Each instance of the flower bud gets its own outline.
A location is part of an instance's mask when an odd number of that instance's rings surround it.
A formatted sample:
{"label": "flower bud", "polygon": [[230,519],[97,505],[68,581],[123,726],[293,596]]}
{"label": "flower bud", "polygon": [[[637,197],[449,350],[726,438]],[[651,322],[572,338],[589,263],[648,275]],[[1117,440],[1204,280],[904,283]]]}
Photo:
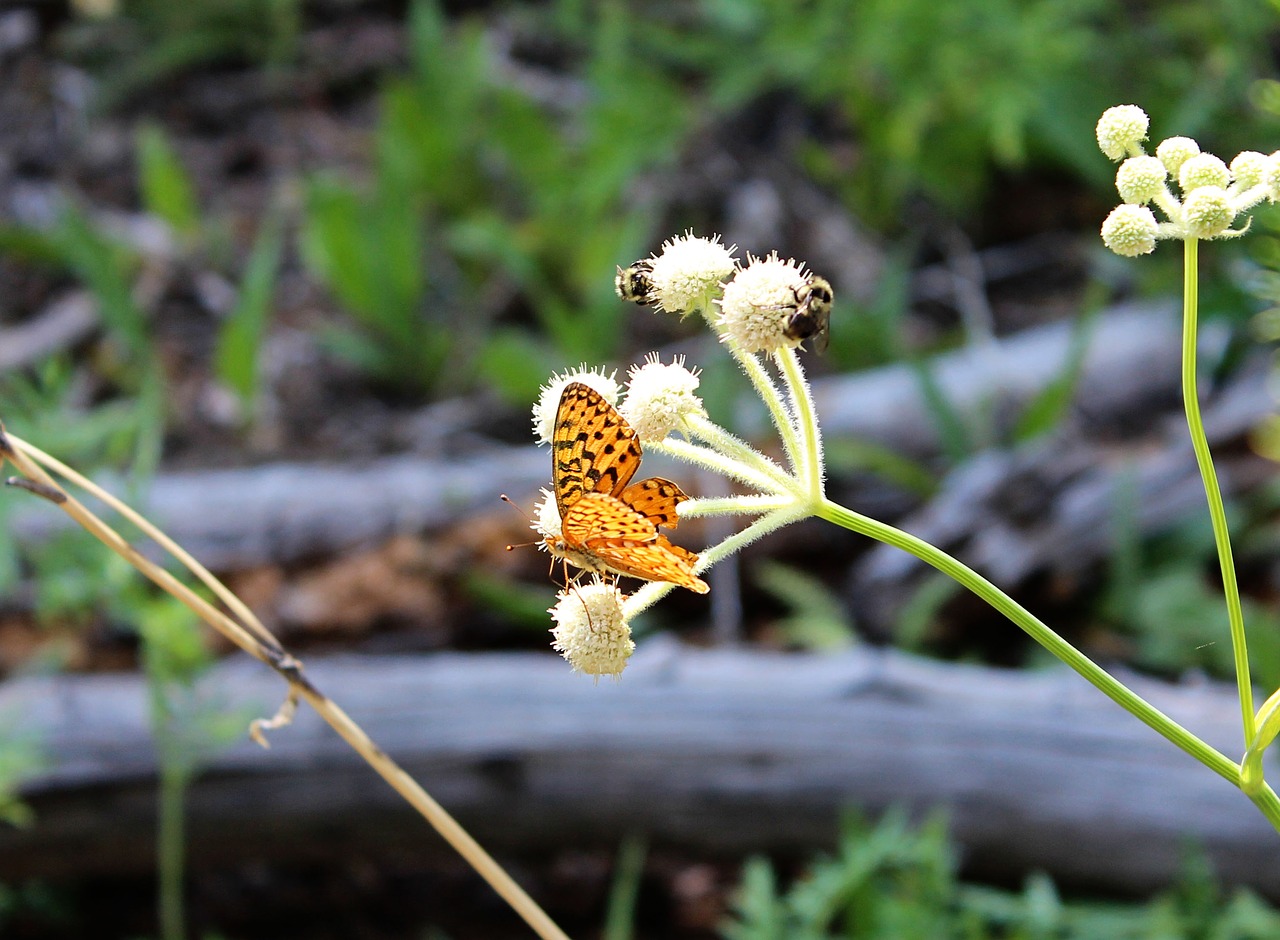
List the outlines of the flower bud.
{"label": "flower bud", "polygon": [[1216,186],[1203,186],[1190,191],[1183,203],[1183,221],[1188,234],[1195,238],[1210,239],[1225,232],[1234,220],[1236,212],[1228,195],[1224,189]]}
{"label": "flower bud", "polygon": [[1190,158],[1200,153],[1199,145],[1195,140],[1185,137],[1171,137],[1161,142],[1156,149],[1156,155],[1162,162],[1171,175],[1177,176],[1182,165]]}
{"label": "flower bud", "polygon": [[1101,234],[1105,245],[1114,252],[1122,256],[1133,257],[1149,253],[1154,249],[1158,230],[1158,222],[1148,207],[1123,204],[1112,211],[1102,225]]}
{"label": "flower bud", "polygon": [[1163,191],[1168,174],[1163,163],[1159,159],[1149,156],[1139,156],[1127,159],[1121,164],[1117,172],[1116,181],[1117,190],[1125,203],[1139,205],[1149,202]]}
{"label": "flower bud", "polygon": [[1230,166],[1231,177],[1234,183],[1241,189],[1248,189],[1266,183],[1271,177],[1273,161],[1264,154],[1254,151],[1242,151],[1232,160]]}
{"label": "flower bud", "polygon": [[1142,109],[1134,105],[1122,105],[1107,109],[1098,121],[1096,128],[1097,141],[1102,152],[1112,160],[1120,160],[1132,151],[1136,151],[1140,144],[1146,137],[1150,119]]}
{"label": "flower bud", "polygon": [[1185,194],[1197,189],[1205,186],[1225,189],[1229,184],[1231,176],[1226,164],[1217,156],[1207,153],[1201,153],[1190,157],[1183,162],[1177,173],[1179,184]]}

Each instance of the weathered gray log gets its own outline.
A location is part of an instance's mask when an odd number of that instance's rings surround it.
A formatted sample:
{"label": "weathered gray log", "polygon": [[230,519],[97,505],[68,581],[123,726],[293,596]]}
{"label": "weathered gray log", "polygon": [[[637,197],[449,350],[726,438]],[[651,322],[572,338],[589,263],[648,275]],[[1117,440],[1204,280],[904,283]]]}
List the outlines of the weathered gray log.
{"label": "weathered gray log", "polygon": [[[141,508],[183,546],[216,571],[266,564],[286,564],[379,544],[397,534],[444,527],[494,506],[500,491],[525,499],[550,477],[547,451],[528,447],[450,460],[407,455],[348,465],[279,464],[241,469],[164,473],[151,482]],[[1160,309],[1120,310],[1100,318],[1092,334],[1080,387],[1080,405],[1094,415],[1124,414],[1154,396],[1174,394],[1178,378],[1179,332],[1172,310]],[[823,426],[829,437],[852,436],[918,452],[936,447],[936,430],[915,375],[904,365],[815,382],[815,396]],[[964,351],[939,357],[933,372],[960,415],[973,416],[995,396],[1008,405],[1024,401],[1059,375],[1070,348],[1072,326],[1063,322],[1009,337],[983,358]],[[22,539],[37,539],[66,520],[42,506],[15,513],[14,529]],[[1211,358],[1224,334],[1210,329],[1204,343]],[[1255,398],[1265,395],[1261,376],[1253,376]]]}
{"label": "weathered gray log", "polygon": [[[931,500],[896,524],[955,555],[1007,589],[1014,589],[1031,576],[1044,573],[1077,577],[1108,556],[1121,524],[1146,537],[1166,533],[1181,521],[1200,513],[1208,526],[1202,482],[1181,414],[1154,422],[1145,445],[1121,452],[1112,445],[1061,434],[1032,449],[985,451],[954,470]],[[881,544],[860,559],[854,569],[849,593],[859,599],[859,615],[866,624],[882,633],[889,631],[898,611],[930,569],[903,552]],[[1217,393],[1203,413],[1211,447],[1240,440],[1277,408],[1266,382],[1270,364],[1259,362]],[[1242,449],[1218,456],[1217,471],[1221,490],[1227,498],[1249,491],[1275,476],[1275,464]]]}
{"label": "weathered gray log", "polygon": [[0,373],[18,369],[64,350],[88,336],[99,323],[98,303],[91,295],[83,291],[74,291],[60,297],[29,321],[16,326],[0,327]]}
{"label": "weathered gray log", "polygon": [[[1204,844],[1222,877],[1280,899],[1280,838],[1239,791],[1150,731],[1068,671],[1016,672],[938,663],[872,650],[826,656],[692,650],[658,637],[643,645],[621,682],[592,683],[552,656],[443,654],[424,658],[334,658],[308,663],[308,674],[493,851],[537,852],[577,845],[612,846],[628,831],[645,830],[658,842],[718,855],[763,851],[797,853],[832,844],[842,807],[946,807],[971,867],[1000,875],[1041,868],[1068,882],[1147,892],[1174,879],[1184,839]],[[136,870],[151,865],[155,787],[145,688],[137,676],[60,676],[13,680],[0,687],[0,712],[45,743],[49,764],[24,789],[39,817],[30,829],[0,832],[0,878]],[[218,755],[189,792],[189,855],[196,868],[243,857],[334,858],[355,851],[376,856],[443,850],[440,841],[305,707],[293,726],[272,733],[270,752],[242,740]],[[1241,752],[1238,708],[1232,690],[1214,685],[1177,686],[1134,678],[1133,685],[1157,706],[1231,756]],[[277,677],[253,662],[219,664],[205,686],[211,708],[273,710],[281,691]]]}
{"label": "weathered gray log", "polygon": [[[1178,390],[1181,341],[1179,318],[1171,304],[1121,306],[1098,317],[1089,330],[1074,404],[1080,410],[1095,416],[1132,414],[1134,409]],[[1074,321],[1061,321],[1006,336],[990,346],[965,348],[936,357],[926,365],[934,384],[958,418],[972,425],[994,404],[1013,413],[1064,374],[1072,353]],[[904,363],[856,374],[825,379],[814,383],[814,402],[825,432],[878,442],[907,453],[926,453],[938,450],[937,426],[916,369]],[[1200,331],[1201,363],[1211,364],[1225,347],[1227,331],[1211,326]]]}

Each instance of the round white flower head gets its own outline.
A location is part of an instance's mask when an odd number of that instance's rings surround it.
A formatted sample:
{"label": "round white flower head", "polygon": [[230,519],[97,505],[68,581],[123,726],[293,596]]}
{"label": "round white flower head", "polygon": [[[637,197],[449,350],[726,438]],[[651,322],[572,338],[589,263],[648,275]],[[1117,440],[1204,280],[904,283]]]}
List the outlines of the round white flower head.
{"label": "round white flower head", "polygon": [[661,440],[673,431],[683,429],[688,416],[706,414],[703,404],[695,392],[700,382],[697,370],[686,369],[684,356],[676,356],[672,364],[662,364],[657,353],[649,353],[642,365],[632,365],[629,371],[628,393],[618,410],[636,432],[642,442]]}
{"label": "round white flower head", "polygon": [[1150,120],[1147,115],[1140,107],[1133,105],[1121,105],[1106,109],[1096,125],[1096,135],[1098,144],[1103,153],[1112,160],[1118,160],[1138,150],[1141,141],[1146,138]]}
{"label": "round white flower head", "polygon": [[795,313],[801,292],[807,285],[809,277],[803,266],[791,259],[782,261],[775,252],[762,259],[749,257],[748,263],[725,288],[720,304],[720,315],[716,322],[721,338],[734,340],[744,352],[774,351],[785,346],[794,347],[803,341],[788,338],[785,333],[790,316]]}
{"label": "round white flower head", "polygon": [[709,304],[719,294],[721,283],[738,267],[732,254],[736,247],[724,247],[717,234],[710,239],[696,236],[690,231],[664,242],[662,250],[648,261],[649,271],[650,295],[658,308],[666,312],[682,314],[709,309]]}
{"label": "round white flower head", "polygon": [[1154,251],[1158,229],[1157,219],[1148,207],[1124,204],[1115,208],[1103,223],[1101,233],[1105,245],[1115,253],[1128,257],[1134,257]]}
{"label": "round white flower head", "polygon": [[575,382],[586,384],[598,392],[611,404],[616,404],[621,391],[613,373],[606,375],[602,370],[588,369],[584,363],[575,369],[569,370],[562,374],[554,374],[541,388],[539,398],[533,408],[532,419],[535,439],[539,443],[550,443],[560,400],[566,386]]}
{"label": "round white flower head", "polygon": [[1183,222],[1188,234],[1192,237],[1202,239],[1209,239],[1222,234],[1229,228],[1235,217],[1236,211],[1226,191],[1218,186],[1202,186],[1191,191],[1186,197],[1183,203]]}
{"label": "round white flower head", "polygon": [[1229,169],[1221,159],[1211,153],[1201,153],[1190,157],[1183,162],[1177,173],[1179,184],[1185,194],[1199,188],[1209,186],[1225,189],[1229,184],[1231,176]]}
{"label": "round white flower head", "polygon": [[1177,176],[1183,164],[1190,158],[1199,154],[1200,150],[1198,143],[1193,139],[1186,137],[1174,136],[1163,141],[1156,147],[1156,155],[1166,167],[1171,175]]}
{"label": "round white flower head", "polygon": [[1127,159],[1121,164],[1117,172],[1116,181],[1117,190],[1125,203],[1139,205],[1147,203],[1162,192],[1168,175],[1165,166],[1158,158],[1150,156],[1139,156]]}
{"label": "round white flower head", "polygon": [[549,550],[549,545],[545,540],[549,537],[559,541],[562,536],[562,523],[557,502],[553,492],[543,487],[540,491],[540,500],[535,505],[531,528],[541,536],[543,540],[538,543],[539,549]]}
{"label": "round white flower head", "polygon": [[630,627],[623,615],[623,596],[615,586],[598,581],[584,585],[570,587],[558,593],[557,603],[548,611],[557,625],[552,629],[553,646],[573,667],[575,671],[598,677],[602,675],[620,676],[635,648]]}
{"label": "round white flower head", "polygon": [[1254,151],[1242,151],[1231,161],[1230,170],[1233,182],[1242,189],[1248,189],[1268,182],[1271,174],[1273,161],[1264,154]]}

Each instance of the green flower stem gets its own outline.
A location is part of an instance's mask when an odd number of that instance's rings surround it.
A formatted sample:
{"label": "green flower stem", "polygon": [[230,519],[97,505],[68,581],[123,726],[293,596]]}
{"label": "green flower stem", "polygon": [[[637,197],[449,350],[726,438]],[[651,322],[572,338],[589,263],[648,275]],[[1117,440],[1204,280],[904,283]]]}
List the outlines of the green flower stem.
{"label": "green flower stem", "polygon": [[815,504],[823,498],[823,460],[821,435],[809,389],[794,349],[786,347],[775,352],[774,356],[790,393],[798,427],[802,436],[804,463],[795,470],[808,484],[808,498]]}
{"label": "green flower stem", "polygon": [[693,498],[681,503],[678,510],[680,519],[705,517],[723,515],[763,514],[795,505],[796,499],[793,495],[749,494],[723,497]]}
{"label": "green flower stem", "polygon": [[1197,383],[1198,240],[1188,238],[1185,242],[1184,263],[1184,316],[1182,362],[1182,388],[1188,428],[1204,488],[1218,554],[1230,628],[1245,744],[1250,747],[1257,737],[1244,622],[1226,517],[1220,490],[1200,412]]}
{"label": "green flower stem", "polygon": [[644,445],[648,452],[665,454],[741,482],[760,490],[775,493],[781,490],[788,492],[793,488],[787,485],[788,478],[777,479],[769,467],[763,463],[764,458],[747,463],[716,450],[676,438],[667,438],[660,441],[649,442]]}
{"label": "green flower stem", "polygon": [[746,353],[733,341],[726,339],[725,344],[751,382],[768,409],[772,420],[784,446],[788,462],[793,469],[798,469],[802,456],[800,441],[785,401],[773,380],[761,362],[755,355]]}
{"label": "green flower stem", "polygon": [[776,485],[767,488],[772,490],[781,489],[789,491],[792,487],[792,478],[781,466],[756,450],[744,441],[709,419],[700,415],[690,415],[685,421],[691,434],[708,444],[711,448],[736,460],[744,465],[753,467],[774,480]]}
{"label": "green flower stem", "polygon": [[[1218,774],[1234,784],[1239,784],[1241,769],[1237,764],[1195,736],[1127,688],[983,576],[936,547],[910,534],[824,499],[817,513],[820,518],[906,551],[952,578],[987,602],[1124,709]],[[1255,800],[1263,799],[1268,817],[1280,830],[1280,801],[1266,789]]]}

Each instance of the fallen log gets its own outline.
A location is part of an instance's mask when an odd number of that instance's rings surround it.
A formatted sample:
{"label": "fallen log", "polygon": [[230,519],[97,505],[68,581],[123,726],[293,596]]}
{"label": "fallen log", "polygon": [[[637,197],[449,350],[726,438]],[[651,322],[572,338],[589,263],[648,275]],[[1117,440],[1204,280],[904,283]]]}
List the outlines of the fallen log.
{"label": "fallen log", "polygon": [[[1077,579],[1111,554],[1121,524],[1146,538],[1168,532],[1183,520],[1200,516],[1208,527],[1203,485],[1183,421],[1167,418],[1153,423],[1145,446],[1121,449],[1110,443],[1080,439],[1078,435],[1059,435],[1029,449],[984,451],[951,472],[931,499],[895,524],[959,558],[1010,591],[1038,573]],[[1221,491],[1227,499],[1251,491],[1275,477],[1275,464],[1240,447],[1223,454],[1222,447],[1245,438],[1277,405],[1267,386],[1270,364],[1257,363],[1219,391],[1204,412],[1209,444],[1219,450],[1216,466]],[[855,563],[848,593],[857,600],[861,622],[883,635],[890,633],[898,612],[932,570],[907,553],[879,544]]]}
{"label": "fallen log", "polygon": [[[221,572],[271,564],[287,565],[378,545],[397,535],[444,528],[496,506],[501,491],[525,500],[549,479],[547,451],[529,446],[445,460],[412,455],[383,458],[355,465],[279,464],[234,469],[162,473],[150,483],[139,508],[206,565]],[[1090,339],[1080,384],[1080,404],[1097,420],[1128,413],[1151,398],[1177,394],[1179,333],[1173,312],[1162,308],[1120,310],[1099,319]],[[906,366],[894,366],[815,382],[817,410],[828,438],[851,436],[919,453],[937,448],[936,429],[915,374]],[[1071,324],[1059,323],[1011,336],[980,357],[964,350],[937,358],[934,377],[962,418],[989,406],[993,395],[1010,407],[1027,400],[1059,375],[1071,345]],[[37,540],[70,523],[41,505],[14,513],[13,530],[21,541]],[[1208,330],[1204,343],[1210,356],[1225,338],[1222,331]],[[1253,400],[1267,400],[1261,375],[1253,375]]]}
{"label": "fallen log", "polygon": [[[1173,880],[1187,839],[1204,846],[1222,878],[1280,899],[1279,836],[1242,794],[1066,671],[1015,672],[929,661],[869,648],[831,656],[689,649],[659,636],[643,644],[622,681],[594,684],[551,655],[506,654],[316,659],[308,674],[488,847],[498,852],[536,853],[572,846],[614,846],[627,831],[647,831],[656,842],[724,858],[755,852],[799,854],[832,845],[842,808],[946,807],[969,870],[1010,877],[1041,868],[1068,884],[1148,892]],[[156,767],[143,680],[131,674],[16,678],[0,686],[0,711],[43,744],[48,763],[22,787],[37,816],[31,828],[0,832],[0,878],[144,871],[152,865]],[[445,848],[313,713],[304,710],[292,727],[272,732],[269,752],[242,740],[211,758],[188,794],[189,858],[196,871],[243,858],[330,859],[355,853],[429,855]],[[1173,685],[1129,677],[1148,700],[1231,756],[1241,752],[1239,714],[1232,689],[1210,684]],[[212,708],[273,710],[282,690],[274,674],[244,659],[215,666],[200,691]]]}

